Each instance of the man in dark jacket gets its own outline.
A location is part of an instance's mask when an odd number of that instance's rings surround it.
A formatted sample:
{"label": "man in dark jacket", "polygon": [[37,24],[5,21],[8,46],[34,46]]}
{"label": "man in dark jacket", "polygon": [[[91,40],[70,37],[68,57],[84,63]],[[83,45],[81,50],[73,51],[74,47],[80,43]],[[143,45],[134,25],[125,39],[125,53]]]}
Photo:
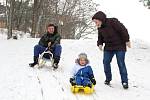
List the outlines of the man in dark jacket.
{"label": "man in dark jacket", "polygon": [[111,67],[110,63],[111,63],[113,56],[116,55],[118,65],[121,77],[123,88],[127,89],[128,87],[128,76],[126,67],[125,62],[125,60],[126,46],[131,47],[130,43],[129,36],[128,32],[124,25],[117,20],[119,19],[113,18],[106,18],[106,16],[102,11],[98,11],[92,18],[92,19],[95,23],[98,29],[98,38],[97,45],[102,52],[103,44],[105,44],[104,49],[104,56],[103,60],[105,76],[106,76],[105,84],[108,85],[109,85],[111,80],[112,80]]}
{"label": "man in dark jacket", "polygon": [[54,68],[58,68],[58,64],[60,59],[61,53],[62,48],[60,44],[61,37],[57,32],[57,27],[52,24],[49,24],[47,28],[47,33],[42,36],[37,46],[36,44],[34,47],[34,62],[29,64],[30,67],[34,67],[37,63],[38,65],[38,62],[39,54],[43,53],[46,49],[48,46],[49,50],[50,48],[54,56],[54,62],[53,66]]}

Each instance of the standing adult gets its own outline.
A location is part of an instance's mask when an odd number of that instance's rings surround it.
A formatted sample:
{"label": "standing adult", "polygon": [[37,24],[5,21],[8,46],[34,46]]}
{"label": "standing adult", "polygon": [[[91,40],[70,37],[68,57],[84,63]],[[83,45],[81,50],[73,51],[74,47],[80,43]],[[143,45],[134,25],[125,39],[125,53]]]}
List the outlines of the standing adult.
{"label": "standing adult", "polygon": [[125,56],[127,48],[126,49],[127,45],[130,49],[131,46],[129,38],[129,36],[128,32],[126,28],[118,19],[114,18],[107,18],[105,13],[101,12],[103,11],[98,11],[92,18],[92,19],[95,23],[98,29],[98,38],[97,45],[102,52],[103,48],[103,44],[105,44],[104,49],[103,62],[106,79],[104,83],[107,85],[109,85],[111,80],[112,80],[111,66],[110,64],[114,55],[116,55],[117,62],[119,69],[120,72],[122,85],[124,89],[127,89],[128,87],[128,75],[125,62]]}
{"label": "standing adult", "polygon": [[47,48],[49,48],[53,54],[54,56],[54,62],[53,66],[54,68],[58,68],[58,64],[60,59],[61,53],[62,48],[60,44],[61,37],[59,33],[58,35],[57,28],[54,24],[49,24],[47,28],[47,33],[44,34],[41,38],[38,44],[34,46],[34,57],[33,55],[34,62],[29,64],[30,67],[34,67],[37,63],[38,65],[38,59],[40,54],[44,52],[46,49]]}

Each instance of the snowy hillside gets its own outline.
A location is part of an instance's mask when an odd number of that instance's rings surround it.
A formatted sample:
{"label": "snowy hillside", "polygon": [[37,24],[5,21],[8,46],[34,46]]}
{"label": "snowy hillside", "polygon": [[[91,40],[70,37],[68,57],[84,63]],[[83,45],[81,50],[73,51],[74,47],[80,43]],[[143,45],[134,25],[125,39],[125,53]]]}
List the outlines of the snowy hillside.
{"label": "snowy hillside", "polygon": [[[123,89],[120,82],[120,78],[115,58],[112,64],[113,79],[112,82],[112,87],[109,87],[103,84],[105,79],[103,70],[102,59],[102,52],[100,52],[96,46],[96,41],[90,40],[77,40],[79,41],[71,40],[62,40],[62,45],[63,49],[62,56],[60,64],[60,68],[56,71],[52,71],[51,69],[47,68],[40,69],[28,67],[28,63],[32,62],[33,47],[38,41],[38,39],[22,39],[18,40],[0,40],[0,100],[150,100],[150,88],[149,84],[150,82],[149,78],[150,74],[150,46],[145,43],[141,41],[133,41],[133,48],[128,50],[126,60],[129,76],[129,84],[130,88],[127,90]],[[94,94],[90,95],[76,94],[72,94],[70,90],[69,78],[70,76],[69,74],[74,64],[75,59],[80,52],[85,52],[87,53],[94,71],[95,76],[97,81],[97,85],[95,86],[95,90]]]}

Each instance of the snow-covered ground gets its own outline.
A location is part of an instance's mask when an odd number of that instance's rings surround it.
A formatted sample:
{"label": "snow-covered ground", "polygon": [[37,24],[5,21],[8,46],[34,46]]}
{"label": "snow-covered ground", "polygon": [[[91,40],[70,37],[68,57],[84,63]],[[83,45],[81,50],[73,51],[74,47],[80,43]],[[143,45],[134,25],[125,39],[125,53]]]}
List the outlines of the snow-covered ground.
{"label": "snow-covered ground", "polygon": [[[0,39],[0,100],[146,100],[150,99],[150,88],[149,84],[150,82],[149,78],[150,74],[150,45],[144,42],[136,40],[132,44],[132,48],[128,50],[126,58],[126,62],[129,75],[129,84],[130,88],[128,90],[124,90],[121,85],[120,81],[120,77],[117,66],[115,56],[112,63],[112,72],[113,74],[112,87],[109,87],[103,84],[105,78],[103,70],[102,57],[103,59],[103,52],[100,52],[96,46],[96,40],[62,40],[62,45],[63,49],[62,56],[59,69],[57,71],[53,71],[48,68],[39,69],[35,68],[29,68],[28,63],[32,62],[33,49],[34,45],[38,43],[38,39],[32,39],[26,38],[28,39],[12,40],[4,40]],[[95,87],[95,91],[92,95],[76,94],[71,93],[69,80],[70,76],[69,74],[74,64],[75,59],[80,52],[85,52],[87,53],[94,71],[95,76],[97,81],[97,85]]]}
{"label": "snow-covered ground", "polygon": [[[30,37],[30,33],[25,33],[21,31],[16,30],[12,30],[12,36],[17,36],[18,39],[23,38],[29,38]],[[7,34],[8,30],[4,28],[0,28],[0,39],[3,40],[1,39],[6,40],[7,38]]]}

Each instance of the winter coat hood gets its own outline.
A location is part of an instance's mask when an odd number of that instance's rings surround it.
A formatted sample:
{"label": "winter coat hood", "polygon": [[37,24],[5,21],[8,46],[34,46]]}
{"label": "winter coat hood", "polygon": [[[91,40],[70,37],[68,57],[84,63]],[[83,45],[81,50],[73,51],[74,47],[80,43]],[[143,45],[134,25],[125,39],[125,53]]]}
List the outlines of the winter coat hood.
{"label": "winter coat hood", "polygon": [[106,20],[106,18],[107,18],[105,13],[101,11],[99,11],[95,14],[94,15],[92,18],[92,20],[96,19],[102,21],[102,24],[105,24]]}

